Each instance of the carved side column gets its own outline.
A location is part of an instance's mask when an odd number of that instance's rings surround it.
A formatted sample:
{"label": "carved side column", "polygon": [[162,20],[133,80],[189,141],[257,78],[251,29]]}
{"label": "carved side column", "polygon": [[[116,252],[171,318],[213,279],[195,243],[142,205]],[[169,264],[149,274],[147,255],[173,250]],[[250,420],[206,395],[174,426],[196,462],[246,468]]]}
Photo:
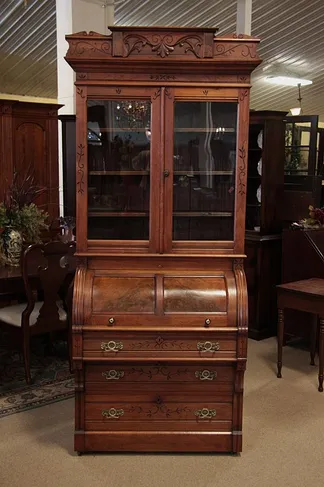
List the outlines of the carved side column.
{"label": "carved side column", "polygon": [[85,450],[84,441],[84,410],[85,406],[84,399],[84,380],[83,357],[83,345],[82,328],[84,324],[84,297],[86,274],[86,258],[79,258],[75,277],[73,301],[72,326],[72,356],[74,365],[75,377],[75,450],[81,452]]}
{"label": "carved side column", "polygon": [[247,288],[243,263],[243,259],[235,259],[233,263],[233,267],[236,284],[237,294],[237,324],[238,330],[237,353],[237,357],[236,374],[234,386],[233,415],[233,424],[232,428],[233,440],[233,452],[238,452],[242,450],[242,427],[243,405],[244,373],[246,368],[247,352],[248,320]]}

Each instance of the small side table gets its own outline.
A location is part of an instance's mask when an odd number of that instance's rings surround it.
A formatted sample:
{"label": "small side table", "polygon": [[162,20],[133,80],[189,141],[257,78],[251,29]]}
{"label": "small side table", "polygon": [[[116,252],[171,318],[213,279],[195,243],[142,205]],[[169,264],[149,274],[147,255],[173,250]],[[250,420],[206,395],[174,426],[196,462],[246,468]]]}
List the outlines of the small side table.
{"label": "small side table", "polygon": [[320,320],[319,341],[319,373],[318,378],[319,382],[318,391],[323,393],[324,337],[324,279],[316,278],[304,280],[283,284],[277,286],[278,325],[278,345],[277,368],[277,377],[281,379],[283,338],[284,334],[284,309],[288,308],[311,313],[315,315],[316,319],[313,326],[311,344],[311,364],[315,365],[314,360],[316,343],[317,321],[318,316]]}

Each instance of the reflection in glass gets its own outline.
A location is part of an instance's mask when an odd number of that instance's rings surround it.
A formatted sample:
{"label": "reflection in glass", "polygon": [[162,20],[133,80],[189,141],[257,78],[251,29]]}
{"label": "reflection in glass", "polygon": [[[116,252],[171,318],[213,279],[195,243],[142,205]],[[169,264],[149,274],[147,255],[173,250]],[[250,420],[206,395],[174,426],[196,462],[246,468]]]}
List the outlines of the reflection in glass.
{"label": "reflection in glass", "polygon": [[311,122],[304,122],[302,123],[286,123],[285,140],[285,174],[306,175],[308,174],[309,164],[309,152],[310,140]]}
{"label": "reflection in glass", "polygon": [[88,100],[88,169],[89,173],[88,196],[88,239],[99,239],[147,240],[149,236],[148,221],[149,217],[150,179],[150,125],[151,105],[149,101],[135,100],[108,100],[102,101]]}
{"label": "reflection in glass", "polygon": [[236,137],[237,105],[233,103],[207,102],[175,102],[174,150],[173,213],[173,240],[232,240],[234,227]]}

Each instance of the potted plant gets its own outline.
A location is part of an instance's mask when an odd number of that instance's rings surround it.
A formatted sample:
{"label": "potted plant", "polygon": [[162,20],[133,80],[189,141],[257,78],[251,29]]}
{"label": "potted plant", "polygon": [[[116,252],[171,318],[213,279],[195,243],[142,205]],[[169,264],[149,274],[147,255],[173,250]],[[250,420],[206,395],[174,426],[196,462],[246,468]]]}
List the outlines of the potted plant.
{"label": "potted plant", "polygon": [[18,172],[14,173],[12,184],[8,188],[4,200],[0,205],[0,255],[1,261],[8,265],[19,266],[23,243],[35,243],[40,241],[41,232],[48,229],[46,222],[48,214],[37,206],[34,202],[37,197],[44,193],[46,189],[36,185],[34,176],[28,167],[26,175],[22,178],[18,177]]}

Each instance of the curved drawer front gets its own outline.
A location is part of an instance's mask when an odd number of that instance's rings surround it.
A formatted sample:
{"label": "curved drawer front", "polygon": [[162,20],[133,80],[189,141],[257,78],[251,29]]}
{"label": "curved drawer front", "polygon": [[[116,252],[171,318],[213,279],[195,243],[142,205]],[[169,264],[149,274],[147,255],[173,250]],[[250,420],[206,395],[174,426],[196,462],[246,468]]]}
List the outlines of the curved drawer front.
{"label": "curved drawer front", "polygon": [[205,365],[204,367],[199,364],[195,365],[187,364],[173,364],[158,362],[149,365],[140,363],[130,365],[123,363],[117,363],[112,362],[104,365],[96,365],[90,364],[85,366],[86,391],[105,393],[106,391],[126,389],[127,390],[133,386],[136,390],[148,390],[168,388],[172,387],[173,390],[188,389],[204,391],[206,389],[213,391],[224,392],[231,392],[233,388],[233,384],[235,372],[234,366],[215,363]]}
{"label": "curved drawer front", "polygon": [[132,429],[157,429],[157,423],[163,423],[163,429],[167,429],[165,422],[170,423],[173,429],[189,428],[189,423],[194,427],[214,430],[218,428],[231,430],[233,408],[230,395],[227,402],[221,402],[215,397],[198,397],[174,393],[156,394],[135,394],[131,395],[118,393],[113,395],[86,395],[85,414],[86,422],[97,423],[97,429],[128,429],[132,423]]}
{"label": "curved drawer front", "polygon": [[177,276],[164,276],[164,309],[165,313],[226,313],[228,306],[227,292],[225,278],[224,276],[207,277],[189,276],[191,277]]}
{"label": "curved drawer front", "polygon": [[193,333],[189,334],[183,333],[179,336],[171,333],[163,333],[159,334],[155,333],[120,333],[111,331],[110,333],[92,332],[84,333],[83,346],[83,356],[89,358],[104,357],[102,358],[133,357],[149,356],[151,358],[162,356],[178,356],[181,352],[181,357],[214,358],[236,358],[236,333],[223,332],[217,333]]}
{"label": "curved drawer front", "polygon": [[85,299],[85,323],[90,326],[125,327],[135,326],[160,327],[178,326],[183,328],[188,327],[236,327],[235,321],[237,300],[235,279],[232,271],[225,271],[208,275],[194,274],[190,275],[162,273],[160,269],[150,275],[135,275],[134,271],[120,275],[110,275],[104,272],[97,275],[92,270],[89,287],[90,292]]}

